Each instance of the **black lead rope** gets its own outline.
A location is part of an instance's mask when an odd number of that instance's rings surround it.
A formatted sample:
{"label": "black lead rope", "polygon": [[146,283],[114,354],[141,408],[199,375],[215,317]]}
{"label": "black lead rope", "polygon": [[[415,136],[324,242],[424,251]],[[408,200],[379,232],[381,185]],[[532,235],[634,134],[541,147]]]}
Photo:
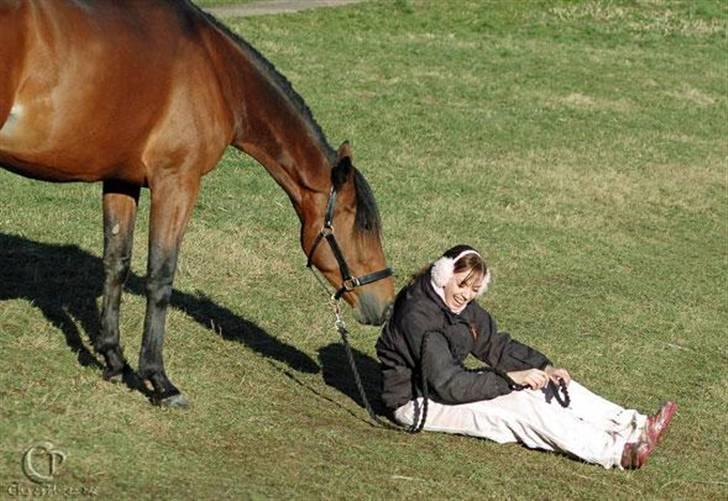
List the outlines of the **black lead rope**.
{"label": "black lead rope", "polygon": [[[560,406],[565,408],[569,407],[571,401],[565,381],[561,378],[558,379],[558,384],[551,380],[548,383],[548,391],[553,396]],[[512,382],[509,385],[512,390],[518,391],[531,388],[529,385],[522,385]]]}
{"label": "black lead rope", "polygon": [[[348,337],[349,333],[340,317],[338,304],[335,304],[336,322],[336,328],[340,335],[342,340],[350,367],[352,371],[355,383],[363,403],[371,419],[384,428],[390,429],[398,431],[402,431],[401,427],[394,426],[388,422],[384,421],[376,415],[367,397],[349,341]],[[421,416],[415,416],[413,424],[405,429],[406,432],[414,434],[423,430],[426,421],[428,401],[428,385],[424,370],[420,369],[422,391],[424,399]],[[426,333],[421,348],[421,361],[424,355],[426,345],[427,335]]]}
{"label": "black lead rope", "polygon": [[[376,415],[367,397],[349,341],[349,333],[343,321],[340,317],[340,312],[338,307],[338,303],[334,303],[334,311],[336,315],[336,328],[340,335],[342,340],[350,367],[352,371],[355,383],[365,408],[371,419],[381,426],[385,428],[398,431],[402,431],[402,427],[394,426],[388,422],[383,420]],[[405,429],[406,432],[414,434],[422,431],[426,422],[428,401],[428,386],[425,371],[421,369],[420,372],[423,395],[423,404],[421,416],[415,416],[413,424]],[[425,353],[427,337],[429,333],[426,333],[421,347],[421,359],[422,361]]]}
{"label": "black lead rope", "polygon": [[[561,406],[565,408],[569,407],[571,402],[566,383],[563,378],[559,378],[558,383],[558,388],[553,381],[548,382],[551,385],[554,397]],[[560,390],[563,395],[563,399],[560,394]]]}
{"label": "black lead rope", "polygon": [[426,375],[424,368],[425,364],[425,358],[427,341],[429,338],[430,332],[426,332],[423,336],[420,353],[420,383],[423,399],[421,417],[416,414],[413,417],[413,424],[406,428],[406,432],[414,434],[421,432],[424,428],[427,418],[429,395],[429,390]]}
{"label": "black lead rope", "polygon": [[349,341],[348,337],[349,333],[340,315],[338,307],[338,303],[335,304],[336,322],[336,328],[340,335],[342,340],[350,367],[352,371],[355,383],[363,403],[371,419],[381,426],[388,429],[401,430],[401,428],[395,426],[379,418],[374,411],[367,397]]}

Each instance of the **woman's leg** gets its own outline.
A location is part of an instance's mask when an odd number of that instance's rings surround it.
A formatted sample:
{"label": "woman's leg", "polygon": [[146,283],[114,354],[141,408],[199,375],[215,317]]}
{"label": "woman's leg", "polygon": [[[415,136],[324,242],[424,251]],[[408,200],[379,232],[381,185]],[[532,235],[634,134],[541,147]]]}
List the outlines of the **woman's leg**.
{"label": "woman's leg", "polygon": [[[599,464],[607,468],[620,465],[623,449],[631,434],[604,429],[580,418],[568,409],[563,408],[553,400],[548,403],[543,392],[531,390],[524,390],[490,400],[457,405],[444,405],[429,400],[425,430],[454,433],[486,438],[500,443],[519,442],[530,448],[564,452],[591,463]],[[422,398],[401,406],[395,413],[395,419],[402,424],[410,425],[421,416]]]}
{"label": "woman's leg", "polygon": [[592,392],[577,382],[572,380],[568,387],[571,402],[569,408],[576,416],[598,427],[606,430],[629,434],[631,431],[630,441],[636,441],[644,427],[648,417],[633,409],[626,409]]}

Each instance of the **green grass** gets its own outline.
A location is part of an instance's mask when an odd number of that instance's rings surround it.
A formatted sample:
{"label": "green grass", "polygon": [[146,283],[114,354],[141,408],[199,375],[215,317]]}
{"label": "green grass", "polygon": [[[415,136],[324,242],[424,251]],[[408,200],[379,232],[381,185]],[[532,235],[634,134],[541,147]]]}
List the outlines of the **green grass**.
{"label": "green grass", "polygon": [[[715,499],[728,497],[727,386],[728,100],[727,6],[719,1],[460,2],[382,1],[284,16],[240,19],[230,25],[268,56],[303,95],[333,144],[352,139],[356,163],[375,189],[384,222],[386,251],[401,286],[409,275],[455,242],[470,242],[488,254],[496,279],[483,303],[512,335],[537,347],[598,393],[630,407],[652,412],[663,399],[675,398],[682,406],[669,434],[643,471],[608,471],[563,457],[468,438],[429,433],[411,437],[367,425],[364,412],[351,397],[353,388],[327,309],[297,244],[298,222],[285,195],[259,165],[233,150],[207,178],[185,241],[165,348],[167,371],[194,404],[187,413],[151,407],[140,394],[102,382],[97,367],[81,365],[65,340],[79,338],[86,348],[100,292],[100,186],[43,184],[0,171],[0,493],[15,482],[29,486],[20,469],[22,451],[35,440],[50,440],[69,455],[56,481],[59,487],[94,486],[103,497],[166,498],[589,498]],[[122,310],[123,343],[134,365],[141,339],[148,199],[145,193],[138,223],[133,268]],[[375,330],[349,322],[371,393],[376,385]]]}

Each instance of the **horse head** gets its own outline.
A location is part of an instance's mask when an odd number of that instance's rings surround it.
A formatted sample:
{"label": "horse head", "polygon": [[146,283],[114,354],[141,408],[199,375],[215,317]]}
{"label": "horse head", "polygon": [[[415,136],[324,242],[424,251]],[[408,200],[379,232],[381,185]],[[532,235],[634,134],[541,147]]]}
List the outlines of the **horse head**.
{"label": "horse head", "polygon": [[387,268],[382,246],[380,217],[371,189],[361,173],[353,165],[350,145],[345,142],[339,149],[331,173],[331,188],[324,208],[317,204],[316,216],[308,219],[312,224],[304,224],[302,230],[302,245],[309,257],[308,267],[315,266],[336,290],[335,299],[342,298],[355,309],[357,320],[364,324],[381,325],[386,319],[394,297],[394,288],[391,269]]}

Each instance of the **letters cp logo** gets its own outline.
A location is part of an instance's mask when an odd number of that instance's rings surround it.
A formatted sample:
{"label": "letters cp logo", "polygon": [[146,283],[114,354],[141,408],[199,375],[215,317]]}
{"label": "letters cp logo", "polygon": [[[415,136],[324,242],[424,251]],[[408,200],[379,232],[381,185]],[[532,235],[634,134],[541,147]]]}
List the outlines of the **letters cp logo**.
{"label": "letters cp logo", "polygon": [[51,442],[40,442],[33,445],[24,452],[22,464],[23,470],[28,479],[37,483],[45,483],[52,482],[55,475],[66,458],[66,454],[55,448]]}

